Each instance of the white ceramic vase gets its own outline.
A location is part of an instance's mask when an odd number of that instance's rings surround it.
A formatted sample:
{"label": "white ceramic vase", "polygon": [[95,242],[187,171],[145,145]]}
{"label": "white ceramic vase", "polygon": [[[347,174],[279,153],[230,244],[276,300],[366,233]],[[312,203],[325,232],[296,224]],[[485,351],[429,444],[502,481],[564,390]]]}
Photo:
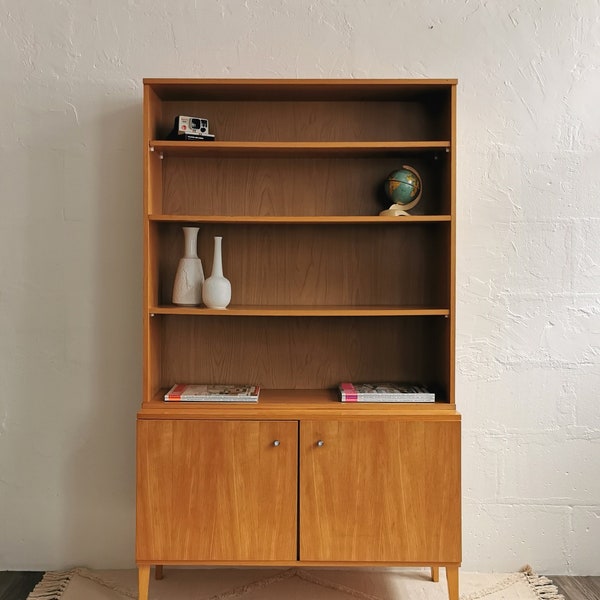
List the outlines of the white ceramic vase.
{"label": "white ceramic vase", "polygon": [[204,274],[201,260],[197,254],[197,240],[199,227],[183,227],[185,250],[184,256],[179,261],[174,283],[172,298],[174,304],[191,306],[201,304],[202,300],[202,288],[204,280]]}
{"label": "white ceramic vase", "polygon": [[222,237],[217,237],[214,237],[214,251],[212,272],[210,277],[205,280],[202,291],[202,298],[204,303],[208,308],[217,309],[225,309],[231,301],[231,285],[228,279],[223,276],[222,261]]}

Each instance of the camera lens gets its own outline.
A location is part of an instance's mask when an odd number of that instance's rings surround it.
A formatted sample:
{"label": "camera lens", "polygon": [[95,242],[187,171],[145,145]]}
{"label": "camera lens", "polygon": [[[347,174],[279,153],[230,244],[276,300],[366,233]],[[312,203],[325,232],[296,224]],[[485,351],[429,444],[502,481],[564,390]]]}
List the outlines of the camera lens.
{"label": "camera lens", "polygon": [[190,122],[191,122],[191,127],[194,129],[200,129],[201,124],[201,120],[197,118],[192,118]]}

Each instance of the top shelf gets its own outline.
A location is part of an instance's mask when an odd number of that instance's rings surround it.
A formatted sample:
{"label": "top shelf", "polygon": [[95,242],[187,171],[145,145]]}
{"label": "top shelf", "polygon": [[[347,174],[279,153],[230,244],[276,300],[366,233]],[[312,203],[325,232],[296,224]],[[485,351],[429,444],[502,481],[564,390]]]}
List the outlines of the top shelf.
{"label": "top shelf", "polygon": [[446,91],[448,87],[457,85],[457,79],[333,79],[207,79],[146,78],[143,83],[151,88],[161,100],[193,100],[201,98],[207,100],[236,100],[241,99],[269,101],[301,100],[314,101],[394,100],[411,98],[425,94]]}
{"label": "top shelf", "polygon": [[197,156],[228,157],[232,158],[241,157],[357,157],[388,156],[399,156],[430,152],[449,152],[451,145],[448,140],[434,141],[372,142],[282,142],[250,141],[181,141],[151,140],[149,146],[150,152],[158,152],[163,156],[179,156],[190,157]]}

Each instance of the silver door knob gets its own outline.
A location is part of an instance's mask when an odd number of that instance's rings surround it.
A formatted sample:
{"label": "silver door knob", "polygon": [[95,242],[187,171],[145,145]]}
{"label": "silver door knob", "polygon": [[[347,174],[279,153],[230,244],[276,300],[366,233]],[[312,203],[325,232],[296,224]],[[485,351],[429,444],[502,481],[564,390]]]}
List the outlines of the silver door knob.
{"label": "silver door knob", "polygon": [[278,447],[280,445],[280,441],[278,440],[274,440],[273,442],[273,446]]}
{"label": "silver door knob", "polygon": [[317,442],[317,446],[319,447],[323,447],[324,445],[324,441],[322,440],[318,440]]}

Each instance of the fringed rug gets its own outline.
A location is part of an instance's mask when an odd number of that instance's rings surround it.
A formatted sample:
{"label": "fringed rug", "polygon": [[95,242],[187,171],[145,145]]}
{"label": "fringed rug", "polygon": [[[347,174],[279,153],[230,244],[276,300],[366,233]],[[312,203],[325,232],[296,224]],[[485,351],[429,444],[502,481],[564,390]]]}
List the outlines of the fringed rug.
{"label": "fringed rug", "polygon": [[[429,569],[355,569],[351,570],[307,569],[180,569],[166,567],[164,579],[158,581],[152,578],[150,584],[150,600],[331,600],[447,600],[447,590],[443,568],[438,583],[431,582]],[[120,600],[137,597],[137,570],[95,571],[79,568],[65,572],[48,572],[29,596],[27,600]],[[460,600],[564,600],[550,580],[534,574],[528,566],[520,572],[509,574],[460,573]]]}

